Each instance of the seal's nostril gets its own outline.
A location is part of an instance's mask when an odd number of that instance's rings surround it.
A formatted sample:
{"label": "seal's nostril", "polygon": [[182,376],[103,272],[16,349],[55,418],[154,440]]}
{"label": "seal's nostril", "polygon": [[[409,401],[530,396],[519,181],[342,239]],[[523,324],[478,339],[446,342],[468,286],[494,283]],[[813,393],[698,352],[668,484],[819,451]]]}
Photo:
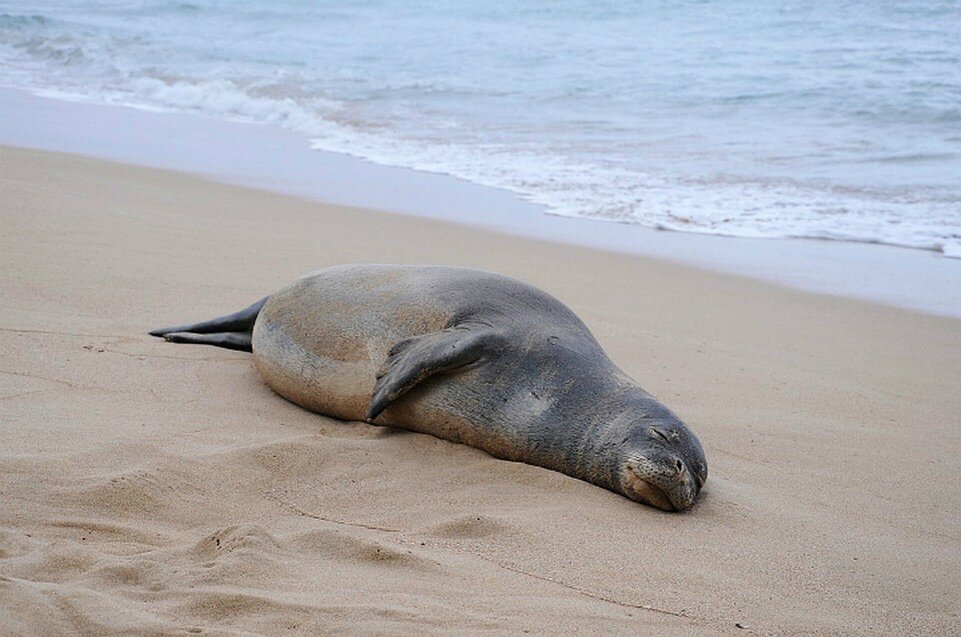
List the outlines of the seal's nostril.
{"label": "seal's nostril", "polygon": [[677,460],[675,464],[676,468],[679,473],[683,471],[684,467],[683,463],[679,460]]}

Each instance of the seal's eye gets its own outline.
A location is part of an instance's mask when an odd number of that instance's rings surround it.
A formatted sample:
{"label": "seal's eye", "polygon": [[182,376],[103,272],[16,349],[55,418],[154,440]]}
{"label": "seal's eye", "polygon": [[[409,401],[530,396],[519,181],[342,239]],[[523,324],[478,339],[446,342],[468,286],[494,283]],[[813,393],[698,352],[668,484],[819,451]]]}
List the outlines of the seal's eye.
{"label": "seal's eye", "polygon": [[667,443],[671,440],[660,430],[652,426],[651,431],[652,437],[658,438]]}

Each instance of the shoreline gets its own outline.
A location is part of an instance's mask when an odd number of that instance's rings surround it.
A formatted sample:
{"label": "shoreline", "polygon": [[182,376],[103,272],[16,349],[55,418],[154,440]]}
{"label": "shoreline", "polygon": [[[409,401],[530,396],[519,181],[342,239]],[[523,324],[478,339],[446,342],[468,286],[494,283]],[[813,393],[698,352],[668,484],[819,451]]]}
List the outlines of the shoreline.
{"label": "shoreline", "polygon": [[[958,633],[956,592],[961,586],[961,539],[957,536],[961,395],[961,321],[790,288],[654,259],[511,236],[448,222],[325,204],[183,174],[52,152],[0,148],[0,267],[0,352],[0,417],[4,507],[0,508],[0,632],[42,634],[273,634],[282,626],[289,634],[568,634],[572,632],[669,635]],[[553,471],[507,461],[426,435],[325,418],[288,403],[267,388],[247,353],[174,345],[146,335],[150,328],[235,311],[310,269],[350,262],[447,263],[492,270],[530,282],[560,299],[584,320],[616,365],[678,414],[699,435],[709,461],[709,478],[694,510],[670,515]]]}
{"label": "shoreline", "polygon": [[459,223],[513,235],[644,256],[767,281],[801,290],[853,298],[944,316],[961,317],[961,298],[951,292],[961,288],[961,261],[932,252],[893,246],[806,239],[748,239],[654,230],[635,225],[565,217],[546,213],[542,207],[522,201],[512,193],[466,182],[452,177],[375,164],[361,159],[311,149],[305,136],[264,125],[237,123],[198,115],[153,112],[127,107],[98,105],[37,96],[25,90],[0,87],[0,125],[0,145],[73,153],[195,174],[221,182],[246,185],[341,205],[355,206]]}

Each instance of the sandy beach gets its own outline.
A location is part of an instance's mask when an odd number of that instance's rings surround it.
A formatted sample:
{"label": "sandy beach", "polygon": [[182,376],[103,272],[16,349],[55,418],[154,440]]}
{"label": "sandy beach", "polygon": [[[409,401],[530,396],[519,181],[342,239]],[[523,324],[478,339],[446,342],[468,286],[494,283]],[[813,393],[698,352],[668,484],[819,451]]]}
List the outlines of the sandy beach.
{"label": "sandy beach", "polygon": [[[954,481],[961,472],[961,321],[805,292],[644,258],[501,235],[444,222],[317,203],[180,174],[49,152],[3,148],[0,157],[0,633],[5,635],[334,634],[956,634],[961,631],[961,495]],[[441,263],[483,268],[531,282],[563,300],[582,317],[617,364],[686,420],[704,444],[711,472],[700,503],[685,515],[664,513],[571,478],[422,435],[329,419],[300,409],[269,391],[246,353],[169,344],[146,335],[149,328],[233,312],[312,269],[348,262]]]}

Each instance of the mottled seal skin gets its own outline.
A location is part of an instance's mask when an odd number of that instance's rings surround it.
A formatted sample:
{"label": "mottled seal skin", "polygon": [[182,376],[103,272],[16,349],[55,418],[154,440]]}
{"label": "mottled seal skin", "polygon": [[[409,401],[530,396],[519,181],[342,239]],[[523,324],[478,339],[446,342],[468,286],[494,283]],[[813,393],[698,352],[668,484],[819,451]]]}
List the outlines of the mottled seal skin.
{"label": "mottled seal skin", "polygon": [[707,477],[707,463],[699,440],[679,419],[612,363],[586,326],[565,305],[542,291],[510,278],[476,270],[435,266],[349,265],[313,272],[243,311],[212,321],[151,332],[174,342],[204,343],[252,351],[256,366],[276,393],[301,406],[325,415],[413,430],[482,449],[497,457],[551,468],[664,510],[686,510],[692,506]]}

